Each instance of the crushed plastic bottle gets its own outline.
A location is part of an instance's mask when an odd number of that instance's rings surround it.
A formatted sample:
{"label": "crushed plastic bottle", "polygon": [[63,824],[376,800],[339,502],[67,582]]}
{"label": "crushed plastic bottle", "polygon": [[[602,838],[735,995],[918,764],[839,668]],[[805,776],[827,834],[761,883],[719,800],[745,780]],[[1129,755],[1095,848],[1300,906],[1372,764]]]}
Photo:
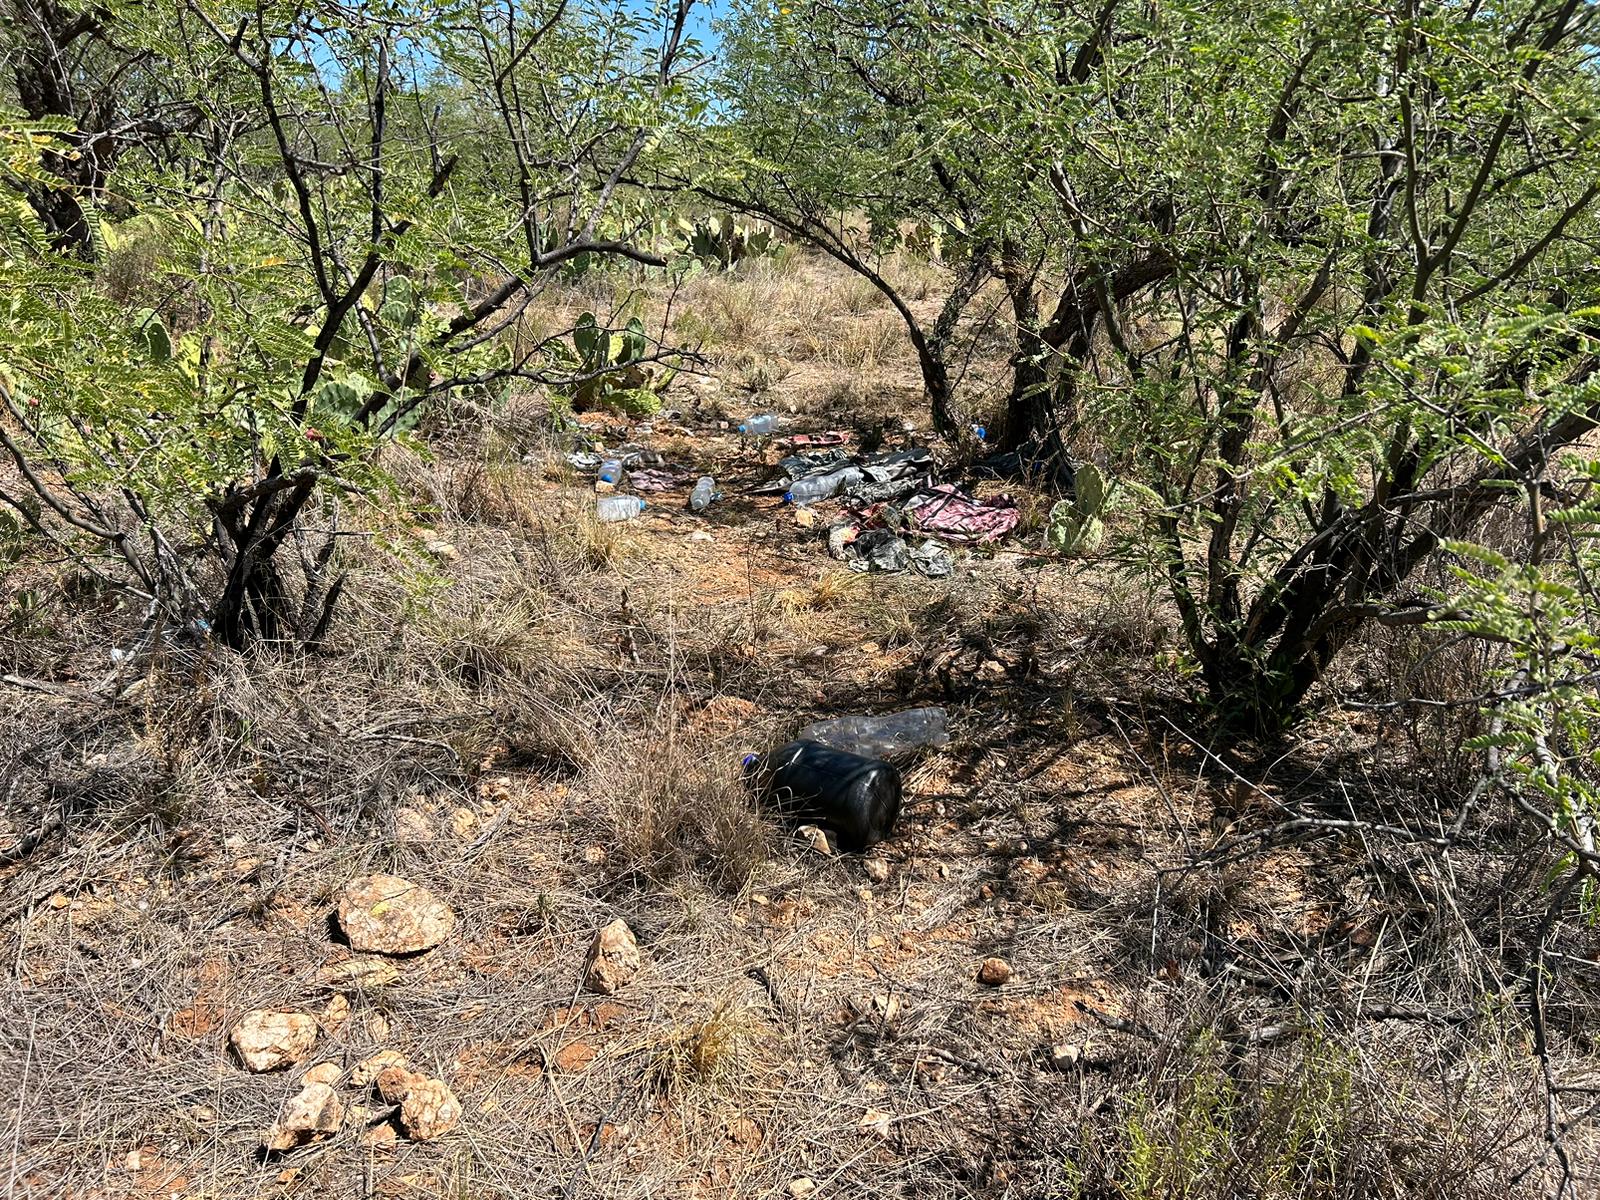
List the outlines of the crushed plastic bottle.
{"label": "crushed plastic bottle", "polygon": [[888,714],[850,716],[812,723],[800,731],[800,738],[866,757],[893,760],[923,749],[937,748],[948,744],[947,711],[941,706],[910,709]]}
{"label": "crushed plastic bottle", "polygon": [[745,436],[765,436],[776,432],[780,424],[780,420],[777,415],[768,413],[753,416],[738,425],[738,432]]}
{"label": "crushed plastic bottle", "polygon": [[690,494],[687,505],[690,510],[696,512],[703,512],[720,494],[716,492],[714,478],[710,476],[702,476],[697,481]]}
{"label": "crushed plastic bottle", "polygon": [[605,459],[600,465],[597,477],[599,481],[614,485],[620,482],[623,476],[624,466],[622,459],[613,457]]}
{"label": "crushed plastic bottle", "polygon": [[744,761],[746,777],[761,798],[787,820],[813,823],[835,832],[842,848],[860,851],[883,840],[892,830],[901,809],[902,791],[900,772],[892,764],[801,739],[760,755],[749,755]]}
{"label": "crushed plastic bottle", "polygon": [[635,519],[648,505],[642,498],[630,495],[609,495],[600,497],[596,500],[595,511],[596,518],[603,522],[614,522]]}
{"label": "crushed plastic bottle", "polygon": [[848,466],[824,475],[810,476],[795,480],[783,496],[784,502],[796,504],[808,503],[829,498],[841,490],[861,481],[864,477],[861,467]]}

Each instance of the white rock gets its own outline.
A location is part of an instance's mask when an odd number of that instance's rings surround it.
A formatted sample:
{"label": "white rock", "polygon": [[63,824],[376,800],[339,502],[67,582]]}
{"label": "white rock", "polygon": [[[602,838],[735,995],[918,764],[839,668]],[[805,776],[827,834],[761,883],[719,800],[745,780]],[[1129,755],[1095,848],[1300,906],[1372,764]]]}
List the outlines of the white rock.
{"label": "white rock", "polygon": [[454,928],[455,916],[449,907],[425,887],[400,877],[383,874],[376,874],[351,881],[341,896],[337,910],[340,926],[354,950],[389,954],[409,954],[429,949],[439,944]]}
{"label": "white rock", "polygon": [[263,1009],[246,1013],[230,1031],[230,1041],[243,1064],[253,1072],[271,1071],[287,1066],[303,1058],[315,1044],[318,1028],[315,1018],[306,1013]]}
{"label": "white rock", "polygon": [[286,1151],[305,1142],[337,1132],[343,1119],[344,1109],[333,1088],[326,1083],[313,1082],[305,1085],[301,1092],[286,1102],[277,1123],[270,1128],[265,1139],[266,1148],[273,1151]]}
{"label": "white rock", "polygon": [[634,934],[624,920],[618,918],[601,929],[592,943],[585,965],[585,984],[588,990],[604,994],[613,994],[633,978],[641,966],[641,958]]}
{"label": "white rock", "polygon": [[825,856],[831,856],[833,851],[826,832],[814,825],[803,825],[798,827],[797,832],[798,836],[804,840],[812,851]]}

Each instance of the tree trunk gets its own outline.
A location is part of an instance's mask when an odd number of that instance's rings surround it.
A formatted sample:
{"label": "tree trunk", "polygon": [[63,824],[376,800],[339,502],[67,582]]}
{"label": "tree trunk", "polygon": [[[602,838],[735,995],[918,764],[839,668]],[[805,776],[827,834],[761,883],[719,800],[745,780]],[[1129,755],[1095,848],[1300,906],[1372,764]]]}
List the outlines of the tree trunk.
{"label": "tree trunk", "polygon": [[1025,444],[1041,445],[1057,432],[1046,364],[1051,350],[1041,335],[1038,298],[1036,288],[1037,271],[1009,261],[1003,266],[1003,278],[1011,306],[1016,335],[1016,349],[1011,360],[1012,383],[1003,420],[994,440],[1000,450],[1015,450]]}

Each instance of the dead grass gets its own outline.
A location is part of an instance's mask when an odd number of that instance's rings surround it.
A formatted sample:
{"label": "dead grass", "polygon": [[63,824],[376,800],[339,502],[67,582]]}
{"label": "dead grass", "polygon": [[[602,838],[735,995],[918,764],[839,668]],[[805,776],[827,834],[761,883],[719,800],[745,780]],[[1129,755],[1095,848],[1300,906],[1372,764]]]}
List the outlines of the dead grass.
{"label": "dead grass", "polygon": [[[879,303],[809,258],[696,281],[682,318],[705,320],[721,385],[657,445],[723,481],[730,498],[699,519],[668,492],[636,522],[605,526],[583,517],[590,499],[532,404],[458,423],[433,462],[396,458],[393,502],[344,514],[351,585],[328,654],[307,659],[172,649],[128,692],[96,690],[134,615],[21,548],[0,581],[0,602],[33,592],[29,623],[0,630],[5,666],[51,687],[0,686],[0,781],[13,851],[0,868],[6,974],[0,978],[0,1128],[16,1196],[384,1195],[682,1197],[781,1195],[805,1177],[825,1196],[1464,1196],[1538,1194],[1552,1178],[1531,1093],[1516,953],[1546,916],[1531,854],[1496,810],[1449,856],[1328,836],[1221,846],[1298,819],[1416,820],[1416,784],[1374,767],[1387,742],[1334,713],[1271,762],[1251,765],[1192,734],[1169,653],[1173,617],[1137,583],[1091,559],[1064,565],[1010,552],[964,555],[949,581],[845,573],[769,502],[744,495],[761,453],[714,428],[715,413],[749,405],[743,370],[777,364],[761,403],[815,407],[849,393],[907,415],[914,390]],[[909,767],[903,823],[873,858],[816,855],[755,810],[739,781],[739,759],[819,717],[928,703],[950,708],[954,741]],[[461,1128],[436,1143],[362,1148],[354,1130],[270,1162],[256,1152],[295,1075],[247,1075],[226,1051],[227,1028],[247,1009],[281,1004],[324,1020],[314,1057],[347,1066],[386,1047],[447,1078],[466,1108]],[[349,987],[343,1017],[318,972],[351,956],[328,923],[339,888],[373,869],[424,881],[457,912],[457,932],[380,988]],[[1555,1062],[1579,1084],[1600,1070],[1591,1041],[1597,932],[1567,910],[1552,916],[1562,968],[1547,990]],[[621,915],[638,934],[644,967],[615,997],[580,992],[583,955],[595,930]],[[549,306],[627,302],[627,280],[593,280]],[[1584,1126],[1567,1137],[1588,1188],[1599,1158]],[[990,954],[1015,971],[999,989],[975,981]],[[1400,646],[1380,670],[1445,656]],[[867,348],[830,362],[852,325]]]}

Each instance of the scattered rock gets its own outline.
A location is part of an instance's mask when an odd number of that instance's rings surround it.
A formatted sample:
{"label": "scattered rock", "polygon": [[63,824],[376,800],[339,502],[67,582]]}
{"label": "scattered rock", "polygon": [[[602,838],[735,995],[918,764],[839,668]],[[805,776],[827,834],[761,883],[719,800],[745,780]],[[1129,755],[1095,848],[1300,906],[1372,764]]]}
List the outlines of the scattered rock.
{"label": "scattered rock", "polygon": [[459,839],[465,839],[472,834],[478,823],[478,815],[470,809],[463,806],[452,811],[450,818],[450,824],[453,835]]}
{"label": "scattered rock", "polygon": [[422,1074],[409,1071],[405,1066],[392,1065],[382,1069],[377,1075],[375,1081],[378,1093],[387,1103],[394,1104],[401,1103],[412,1087],[426,1078]]}
{"label": "scattered rock", "polygon": [[336,1085],[343,1073],[339,1064],[329,1061],[316,1064],[306,1071],[301,1077],[302,1084],[320,1083],[330,1085]]}
{"label": "scattered rock", "polygon": [[1083,1060],[1083,1048],[1077,1045],[1064,1043],[1052,1046],[1050,1052],[1050,1060],[1053,1067],[1058,1070],[1068,1070],[1076,1066]]}
{"label": "scattered rock", "polygon": [[462,1114],[462,1104],[446,1083],[439,1078],[420,1078],[410,1085],[401,1101],[400,1122],[407,1136],[416,1141],[429,1141],[444,1135],[456,1126]]}
{"label": "scattered rock", "polygon": [[687,540],[691,542],[713,542],[715,539],[713,534],[708,531],[702,530],[696,530],[688,536]]}
{"label": "scattered rock", "polygon": [[799,837],[806,842],[809,848],[816,853],[826,856],[832,855],[833,851],[826,832],[814,825],[802,825],[796,831]]}
{"label": "scattered rock", "polygon": [[882,884],[888,880],[890,873],[889,865],[885,860],[878,858],[868,858],[863,863],[863,869],[868,878],[874,882]]}
{"label": "scattered rock", "polygon": [[419,809],[408,807],[401,807],[394,812],[394,828],[396,839],[403,844],[425,844],[434,840],[435,834],[432,824]]}
{"label": "scattered rock", "polygon": [[869,1108],[861,1119],[859,1126],[863,1131],[870,1132],[884,1139],[888,1139],[893,1119],[893,1115],[887,1112]]}
{"label": "scattered rock", "polygon": [[379,1073],[376,1080],[378,1091],[386,1102],[400,1105],[400,1123],[407,1136],[416,1141],[432,1140],[450,1131],[459,1121],[462,1111],[459,1100],[443,1080],[408,1071],[398,1066],[389,1066]]}
{"label": "scattered rock", "polygon": [[598,865],[605,862],[607,857],[607,852],[604,847],[597,844],[591,844],[584,849],[582,856],[584,862],[589,865]]}
{"label": "scattered rock", "polygon": [[799,1198],[811,1195],[817,1188],[816,1182],[808,1177],[796,1177],[790,1181],[787,1187],[787,1194],[792,1197]]}
{"label": "scattered rock", "polygon": [[889,993],[881,993],[873,997],[873,1008],[885,1023],[893,1022],[900,1010],[900,1001],[898,997]]}
{"label": "scattered rock", "polygon": [[406,1069],[409,1065],[407,1059],[397,1051],[390,1049],[383,1049],[363,1060],[352,1069],[351,1076],[352,1083],[363,1088],[370,1086],[384,1070],[391,1068]]}
{"label": "scattered rock", "polygon": [[351,881],[341,897],[338,908],[339,924],[354,949],[387,954],[408,954],[427,950],[439,944],[454,929],[455,917],[451,909],[425,887],[397,876],[377,874]]}
{"label": "scattered rock", "polygon": [[613,994],[633,978],[641,966],[641,960],[635,936],[625,921],[619,918],[604,927],[597,933],[588,955],[585,968],[585,983],[588,990],[604,994]]}
{"label": "scattered rock", "polygon": [[325,1029],[332,1030],[345,1022],[350,1014],[350,1005],[348,1000],[343,994],[335,994],[324,1008],[320,1018],[321,1023]]}
{"label": "scattered rock", "polygon": [[268,1131],[264,1144],[269,1151],[286,1151],[306,1142],[337,1132],[343,1120],[343,1106],[331,1086],[321,1082],[311,1082],[286,1102],[278,1120]]}
{"label": "scattered rock", "polygon": [[318,1026],[314,1017],[298,1011],[255,1010],[245,1014],[230,1032],[230,1041],[243,1064],[253,1072],[271,1071],[285,1067],[304,1058],[316,1041]]}
{"label": "scattered rock", "polygon": [[452,543],[442,540],[431,540],[426,543],[426,550],[431,554],[447,562],[454,562],[459,560],[461,556],[458,550]]}
{"label": "scattered rock", "polygon": [[390,1031],[390,1021],[381,1013],[375,1012],[369,1014],[366,1020],[367,1033],[372,1041],[380,1043],[388,1039]]}
{"label": "scattered rock", "polygon": [[793,511],[793,520],[796,527],[803,529],[811,529],[816,523],[816,515],[810,508],[803,506],[796,506]]}
{"label": "scattered rock", "polygon": [[398,1133],[394,1125],[388,1121],[384,1121],[365,1129],[357,1140],[362,1146],[371,1148],[394,1144],[398,1139]]}
{"label": "scattered rock", "polygon": [[997,957],[990,957],[983,960],[978,973],[978,981],[985,986],[996,987],[1003,985],[1011,979],[1013,973],[1011,967],[1004,960]]}

